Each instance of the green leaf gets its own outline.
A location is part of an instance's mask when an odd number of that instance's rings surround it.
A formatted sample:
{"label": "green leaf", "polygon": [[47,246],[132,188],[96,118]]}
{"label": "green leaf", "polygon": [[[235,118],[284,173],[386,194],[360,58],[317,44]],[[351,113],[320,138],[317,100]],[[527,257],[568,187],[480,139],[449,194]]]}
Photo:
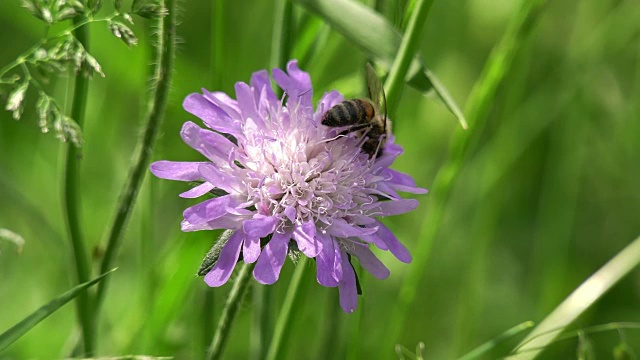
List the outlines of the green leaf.
{"label": "green leaf", "polygon": [[[395,28],[382,16],[363,4],[349,0],[294,0],[312,13],[323,18],[326,22],[343,35],[351,42],[360,47],[367,56],[374,59],[381,65],[389,69],[399,49],[402,37],[401,33]],[[466,121],[460,109],[446,89],[430,70],[426,68],[421,57],[415,56],[404,81],[424,95],[431,95],[435,93],[437,99],[455,115],[464,128]]]}
{"label": "green leaf", "polygon": [[5,332],[0,335],[0,352],[25,334],[43,320],[66,304],[68,302],[76,297],[89,287],[99,282],[106,276],[117,269],[114,269],[88,282],[79,285],[64,293],[40,308]]}

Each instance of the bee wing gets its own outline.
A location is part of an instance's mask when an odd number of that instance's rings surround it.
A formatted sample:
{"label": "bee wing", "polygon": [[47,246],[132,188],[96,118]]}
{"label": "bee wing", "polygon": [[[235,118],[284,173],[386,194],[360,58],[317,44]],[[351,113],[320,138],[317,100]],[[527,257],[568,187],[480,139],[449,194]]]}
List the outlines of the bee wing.
{"label": "bee wing", "polygon": [[385,134],[387,130],[387,111],[386,96],[382,85],[375,71],[370,63],[366,63],[366,77],[369,93],[370,98],[377,108],[378,112],[379,111],[383,110],[384,115],[383,119]]}

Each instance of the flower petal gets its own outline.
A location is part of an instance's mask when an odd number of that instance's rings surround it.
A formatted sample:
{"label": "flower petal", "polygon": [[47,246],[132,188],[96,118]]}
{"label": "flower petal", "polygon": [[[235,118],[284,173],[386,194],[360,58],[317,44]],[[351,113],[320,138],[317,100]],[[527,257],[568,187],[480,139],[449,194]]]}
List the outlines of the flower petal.
{"label": "flower petal", "polygon": [[244,235],[241,230],[236,230],[231,236],[223,248],[218,259],[218,260],[209,273],[208,272],[204,279],[207,284],[212,287],[217,287],[226,283],[231,275],[238,260],[243,237]]}
{"label": "flower petal", "polygon": [[387,201],[377,202],[368,206],[363,206],[362,209],[368,211],[369,215],[376,216],[385,216],[396,215],[408,212],[416,209],[419,204],[418,200],[412,199],[399,199],[397,200],[393,200]]}
{"label": "flower petal", "polygon": [[356,256],[359,260],[362,266],[375,277],[380,280],[385,279],[390,275],[390,271],[375,255],[368,247],[366,244],[354,244],[354,246],[348,247],[350,253]]}
{"label": "flower petal", "polygon": [[149,170],[157,177],[170,180],[189,181],[195,181],[202,178],[198,170],[199,166],[208,163],[204,162],[176,162],[163,160],[152,163]]}
{"label": "flower petal", "polygon": [[207,164],[199,166],[199,171],[203,178],[207,181],[212,184],[216,187],[224,190],[229,193],[241,194],[244,192],[241,187],[242,186],[240,183],[241,179],[235,177],[228,172],[221,171],[220,169],[215,166],[211,164]]}
{"label": "flower petal", "polygon": [[288,247],[288,243],[291,236],[291,232],[282,234],[276,232],[265,246],[262,251],[253,272],[255,279],[262,284],[273,284],[278,280],[280,272],[286,258]]}
{"label": "flower petal", "polygon": [[316,226],[312,220],[301,224],[297,224],[293,232],[293,237],[296,241],[300,251],[310,258],[315,258],[322,249],[322,245],[316,237]]}
{"label": "flower petal", "polygon": [[327,228],[327,232],[332,235],[338,237],[344,238],[349,237],[359,237],[377,232],[377,228],[367,228],[348,224],[345,220],[340,218],[336,218],[331,225]]}
{"label": "flower petal", "polygon": [[266,70],[262,70],[253,73],[251,77],[250,84],[251,87],[254,88],[255,99],[256,103],[260,104],[260,97],[262,92],[265,91],[265,100],[270,103],[274,103],[279,102],[272,88],[271,83],[268,72]]}
{"label": "flower petal", "polygon": [[257,111],[257,106],[255,98],[252,90],[247,84],[242,82],[235,83],[235,90],[238,103],[243,119],[251,119],[258,129],[265,131],[266,127],[262,118]]}
{"label": "flower petal", "polygon": [[309,74],[299,69],[297,62],[297,60],[292,60],[287,65],[287,75],[281,69],[273,69],[273,77],[276,82],[284,91],[288,95],[287,106],[293,107],[293,105],[298,103],[305,107],[311,107],[312,91],[311,81]]}
{"label": "flower petal", "polygon": [[428,192],[428,190],[423,188],[418,188],[415,183],[415,182],[411,176],[407,174],[390,169],[387,169],[384,173],[385,175],[390,176],[389,185],[396,190],[406,192],[418,194],[424,194]]}
{"label": "flower petal", "polygon": [[215,103],[212,99],[201,94],[194,93],[186,97],[183,103],[183,107],[185,110],[201,119],[209,128],[225,133],[231,134],[235,136],[242,133],[239,122],[233,120],[232,116],[226,111]]}
{"label": "flower petal", "polygon": [[[384,242],[391,253],[399,260],[405,263],[410,263],[412,260],[412,256],[404,245],[400,243],[393,233],[381,222],[376,220],[376,226],[378,227],[378,231],[374,234],[362,237],[363,240],[372,242],[377,245],[380,241]],[[385,249],[381,247],[383,250]]]}
{"label": "flower petal", "polygon": [[340,304],[344,311],[351,314],[357,308],[358,299],[355,276],[352,266],[349,262],[347,254],[343,252],[341,252],[343,275],[338,287],[339,288]]}
{"label": "flower petal", "polygon": [[184,219],[190,223],[195,225],[208,222],[224,216],[227,212],[226,208],[241,203],[231,195],[226,195],[216,198],[209,199],[188,208],[183,213]]}
{"label": "flower petal", "polygon": [[267,217],[258,215],[253,219],[244,221],[243,226],[245,234],[245,238],[243,250],[243,258],[246,263],[252,263],[256,261],[260,254],[260,239],[274,232],[278,220],[274,217]]}
{"label": "flower petal", "polygon": [[333,287],[337,286],[342,277],[343,272],[342,268],[341,251],[337,242],[331,237],[325,234],[317,233],[317,236],[322,243],[322,249],[316,258],[317,270],[317,280],[322,286]]}
{"label": "flower petal", "polygon": [[[212,162],[218,166],[223,166],[227,165],[230,148],[214,141],[210,142],[202,138],[202,135],[206,135],[207,132],[214,134],[213,132],[204,129],[192,122],[186,122],[183,126],[181,132],[181,136],[184,142],[194,149],[196,150],[206,157]],[[218,134],[219,138],[223,136]],[[212,135],[209,137],[216,137]]]}
{"label": "flower petal", "polygon": [[205,194],[214,189],[213,185],[207,182],[205,182],[191,189],[180,194],[179,195],[180,197],[185,198],[196,198],[201,196]]}

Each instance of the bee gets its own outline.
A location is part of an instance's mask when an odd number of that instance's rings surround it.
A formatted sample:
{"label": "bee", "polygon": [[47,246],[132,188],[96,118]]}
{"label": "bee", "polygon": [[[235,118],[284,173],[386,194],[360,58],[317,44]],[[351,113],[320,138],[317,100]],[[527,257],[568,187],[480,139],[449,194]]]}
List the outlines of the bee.
{"label": "bee", "polygon": [[[366,77],[369,94],[369,99],[353,99],[345,100],[329,109],[323,116],[321,122],[323,125],[331,127],[342,127],[351,126],[339,135],[345,135],[351,132],[357,132],[356,136],[360,138],[365,138],[362,144],[362,151],[372,157],[378,157],[382,154],[386,140],[391,135],[391,127],[390,122],[387,118],[386,107],[386,97],[380,81],[371,65],[367,62],[366,67]],[[381,99],[384,106],[384,113],[381,112]]]}

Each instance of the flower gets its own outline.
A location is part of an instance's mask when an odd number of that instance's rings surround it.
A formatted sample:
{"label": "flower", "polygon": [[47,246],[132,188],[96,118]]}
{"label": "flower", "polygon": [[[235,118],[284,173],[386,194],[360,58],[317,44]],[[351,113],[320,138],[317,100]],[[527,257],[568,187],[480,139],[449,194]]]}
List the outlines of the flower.
{"label": "flower", "polygon": [[257,262],[253,271],[256,281],[270,285],[276,281],[289,251],[298,251],[317,262],[317,280],[321,285],[339,288],[341,306],[347,312],[353,312],[357,305],[357,281],[350,257],[357,257],[364,268],[380,280],[388,277],[389,271],[370,249],[370,244],[389,251],[402,262],[411,262],[411,255],[386,226],[375,218],[404,213],[415,209],[419,203],[414,199],[402,199],[397,192],[426,193],[425,189],[417,188],[411,176],[388,168],[403,149],[391,137],[387,140],[381,156],[371,158],[360,149],[362,142],[355,134],[340,135],[336,129],[321,125],[321,117],[329,109],[343,100],[343,96],[336,91],[325,93],[314,112],[312,101],[312,87],[309,75],[299,69],[296,60],[288,62],[286,73],[279,69],[273,69],[273,78],[286,94],[286,102],[278,98],[272,89],[268,73],[263,70],[253,74],[249,84],[238,82],[235,86],[236,100],[221,92],[204,92],[188,95],[183,104],[185,110],[200,118],[208,128],[203,128],[190,121],[184,124],[181,133],[183,141],[207,158],[202,162],[157,161],[151,165],[151,172],[160,178],[201,183],[179,196],[186,198],[195,198],[214,193],[220,196],[207,199],[185,210],[182,231],[229,229],[234,231],[222,248],[216,263],[205,277],[205,282],[212,287],[220,286],[227,282],[240,257],[247,263]]}

